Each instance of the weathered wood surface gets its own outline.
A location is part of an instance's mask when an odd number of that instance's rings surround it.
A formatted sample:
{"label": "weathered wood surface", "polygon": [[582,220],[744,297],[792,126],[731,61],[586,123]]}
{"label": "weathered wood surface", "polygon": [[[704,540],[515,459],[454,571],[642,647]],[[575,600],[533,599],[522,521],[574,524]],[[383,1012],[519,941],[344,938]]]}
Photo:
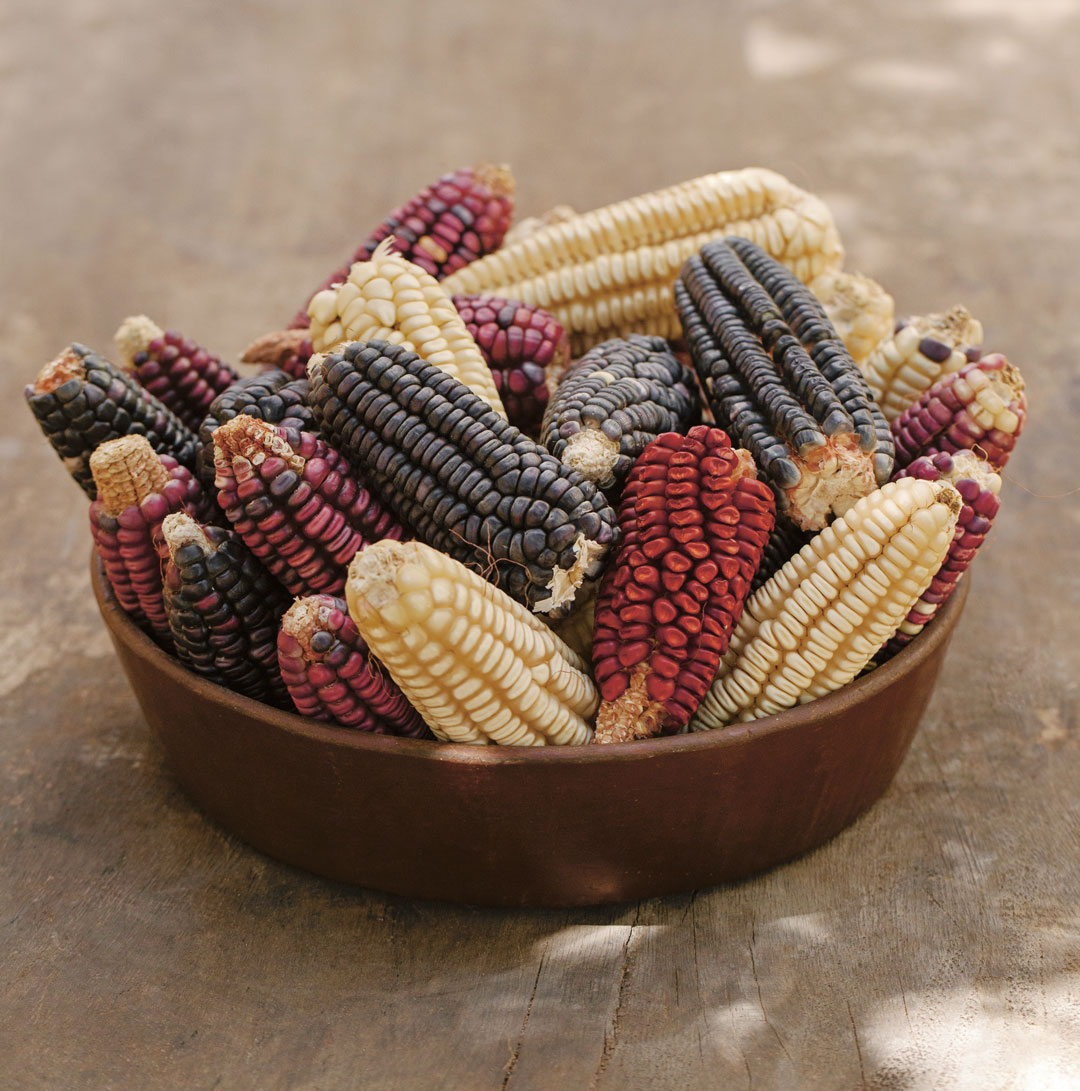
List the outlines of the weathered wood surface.
{"label": "weathered wood surface", "polygon": [[[0,345],[5,413],[3,627],[0,634],[0,1088],[426,1088],[1071,1088],[1080,1086],[1080,616],[1080,500],[1076,488],[1080,367],[1080,135],[1080,5],[1073,0],[925,0],[899,5],[701,3],[235,4],[9,0],[0,10]],[[484,157],[513,164],[523,214],[564,201],[583,208],[718,168],[763,163],[786,173],[831,201],[856,267],[886,283],[903,311],[920,313],[963,300],[986,322],[989,343],[1023,364],[1032,402],[1029,430],[1007,472],[1004,508],[933,704],[895,786],[864,820],[810,857],[738,886],[612,909],[509,913],[410,903],[322,882],[258,856],[207,823],[169,780],[109,647],[86,585],[86,507],[22,407],[22,384],[70,338],[105,348],[119,319],[141,309],[230,355],[280,321],[386,210],[443,170]]]}

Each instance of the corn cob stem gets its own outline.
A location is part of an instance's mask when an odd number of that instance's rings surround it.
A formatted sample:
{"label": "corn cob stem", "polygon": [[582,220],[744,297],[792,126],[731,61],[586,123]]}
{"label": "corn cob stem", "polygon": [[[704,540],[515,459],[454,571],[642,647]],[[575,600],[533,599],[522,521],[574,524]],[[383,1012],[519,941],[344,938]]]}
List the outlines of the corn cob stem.
{"label": "corn cob stem", "polygon": [[242,363],[282,370],[294,379],[306,380],[306,365],[313,352],[313,346],[307,327],[296,329],[292,328],[265,334],[253,341],[244,351],[240,358]]}
{"label": "corn cob stem", "polygon": [[813,288],[830,321],[847,348],[857,366],[863,368],[870,355],[894,330],[894,300],[878,283],[862,275],[837,272],[823,275],[815,280]]}
{"label": "corn cob stem", "polygon": [[451,558],[419,542],[382,541],[358,553],[350,565],[346,591],[350,613],[362,637],[439,739],[456,742],[514,745],[561,745],[586,743],[592,734],[588,722],[597,705],[597,694],[581,659],[541,621],[489,582]]}

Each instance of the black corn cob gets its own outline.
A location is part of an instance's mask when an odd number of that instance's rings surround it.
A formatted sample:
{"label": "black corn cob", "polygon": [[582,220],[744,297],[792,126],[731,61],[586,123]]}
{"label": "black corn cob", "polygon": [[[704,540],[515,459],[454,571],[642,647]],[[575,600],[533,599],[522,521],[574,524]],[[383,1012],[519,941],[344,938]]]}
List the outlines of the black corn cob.
{"label": "black corn cob", "polygon": [[560,616],[568,611],[579,588],[599,576],[604,556],[617,537],[616,515],[597,488],[503,419],[463,383],[402,347],[375,340],[353,343],[312,362],[310,404],[324,434],[423,542],[478,570],[508,594],[538,612]]}
{"label": "black corn cob", "polygon": [[865,380],[830,323],[820,303],[796,277],[753,243],[731,236],[723,242],[710,242],[685,262],[675,288],[676,302],[690,352],[717,423],[750,452],[778,496],[778,510],[804,529],[815,531],[890,478],[894,451],[889,425],[871,396]]}
{"label": "black corn cob", "polygon": [[814,535],[810,532],[803,531],[788,519],[777,519],[764,548],[761,562],[750,585],[750,594],[754,593],[774,574],[808,543]]}
{"label": "black corn cob", "polygon": [[631,334],[625,339],[611,339],[596,346],[564,373],[545,414],[541,430],[542,443],[557,457],[604,489],[617,489],[644,448],[663,432],[685,433],[699,418],[697,384],[692,372],[675,357],[668,342],[660,337]]}
{"label": "black corn cob", "polygon": [[140,386],[138,381],[86,347],[75,342],[42,369],[35,383],[25,387],[25,398],[45,434],[71,474],[92,500],[98,495],[89,464],[90,455],[102,442],[128,435],[144,435],[156,453],[170,455],[180,464],[194,470],[198,439],[164,404]]}
{"label": "black corn cob", "polygon": [[165,609],[178,658],[196,672],[243,695],[286,709],[293,707],[278,667],[276,642],[280,623],[291,599],[231,531],[198,522],[185,513],[169,514],[161,528],[169,552],[164,581]]}

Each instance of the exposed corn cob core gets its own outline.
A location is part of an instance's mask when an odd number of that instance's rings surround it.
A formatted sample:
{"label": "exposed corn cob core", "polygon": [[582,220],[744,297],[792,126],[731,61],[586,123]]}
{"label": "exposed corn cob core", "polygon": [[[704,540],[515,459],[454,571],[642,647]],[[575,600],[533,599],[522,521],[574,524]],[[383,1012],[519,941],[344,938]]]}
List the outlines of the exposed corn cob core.
{"label": "exposed corn cob core", "polygon": [[814,533],[802,530],[786,518],[778,518],[763,551],[761,562],[751,582],[750,594],[755,592],[809,542]]}
{"label": "exposed corn cob core", "polygon": [[286,371],[272,369],[240,380],[216,398],[199,430],[198,476],[206,485],[212,484],[215,477],[215,451],[213,436],[217,428],[241,414],[292,430],[313,431],[318,430],[312,414],[306,403],[309,382],[306,377],[294,380]]}
{"label": "exposed corn cob core", "polygon": [[661,433],[686,431],[698,417],[697,385],[692,373],[676,359],[665,339],[632,334],[626,340],[614,339],[596,346],[566,372],[544,416],[540,437],[547,448],[567,465],[606,490],[620,486],[640,453]]}
{"label": "exposed corn cob core", "polygon": [[990,354],[939,380],[891,424],[896,443],[896,466],[902,468],[921,456],[932,456],[940,452],[951,454],[961,450],[973,450],[998,471],[1006,464],[1026,419],[1025,384],[1019,369],[1000,354]]}
{"label": "exposed corn cob core", "polygon": [[287,708],[293,707],[278,667],[276,641],[281,617],[289,606],[289,597],[231,531],[202,524],[183,512],[166,516],[161,528],[169,554],[164,581],[165,606],[177,657],[199,675],[251,698]]}
{"label": "exposed corn cob core", "polygon": [[163,643],[172,644],[163,600],[162,563],[167,554],[161,532],[162,520],[169,514],[183,510],[202,514],[203,495],[197,479],[168,455],[157,456],[144,436],[126,436],[103,443],[91,454],[89,462],[98,493],[89,510],[92,539],[116,598],[125,612]]}
{"label": "exposed corn cob core", "polygon": [[306,328],[270,332],[256,339],[244,351],[240,358],[242,363],[282,370],[294,379],[306,380],[306,365],[313,352],[311,337]]}
{"label": "exposed corn cob core", "polygon": [[968,363],[979,357],[983,338],[982,324],[961,305],[956,305],[944,314],[933,314],[902,319],[896,326],[892,336],[882,340],[861,365],[871,390],[887,420],[892,421],[913,404],[923,392],[946,375],[959,371]]}
{"label": "exposed corn cob core", "polygon": [[564,330],[554,318],[541,308],[493,296],[455,295],[452,301],[492,372],[493,378],[510,423],[531,435],[537,434],[549,397],[548,370],[565,370],[569,360],[569,344]]}
{"label": "exposed corn cob core", "polygon": [[599,743],[620,742],[683,730],[711,684],[740,613],[774,521],[776,504],[770,488],[758,479],[748,452],[731,450],[729,438],[720,429],[697,425],[685,436],[667,432],[648,445],[630,472],[619,514],[622,541],[614,561],[602,580],[598,596],[593,647],[594,674],[603,700],[598,713],[595,740]]}
{"label": "exposed corn cob core", "polygon": [[894,447],[889,429],[863,378],[814,295],[783,266],[751,242],[735,237],[710,243],[686,262],[676,288],[676,299],[689,350],[717,424],[751,452],[764,477],[776,491],[779,510],[804,530],[817,530],[891,476]]}
{"label": "exposed corn cob core", "polygon": [[715,680],[690,724],[692,730],[707,730],[776,713],[838,689],[856,677],[893,633],[926,589],[948,552],[962,505],[960,494],[948,483],[906,479],[885,484],[817,535],[748,600]]}
{"label": "exposed corn cob core", "polygon": [[895,307],[893,297],[877,282],[859,274],[836,272],[823,275],[815,280],[813,288],[829,319],[857,365],[863,367],[873,350],[891,335],[895,326]]}
{"label": "exposed corn cob core", "polygon": [[[393,235],[395,248],[407,258],[438,280],[497,248],[505,236],[513,214],[514,179],[506,166],[483,164],[444,175],[390,215],[357,249],[350,260],[324,281],[321,290],[346,281],[352,264],[369,260],[380,242]],[[291,327],[304,328],[310,324],[306,305],[292,320]]]}
{"label": "exposed corn cob core", "polygon": [[598,578],[606,552],[617,538],[616,515],[597,488],[496,414],[469,388],[401,346],[376,341],[346,345],[342,351],[314,357],[309,365],[311,388],[309,403],[327,440],[345,455],[383,501],[423,541],[476,568],[513,597],[542,613],[567,614],[580,588]]}
{"label": "exposed corn cob core", "polygon": [[322,593],[296,600],[284,615],[277,641],[278,660],[283,680],[298,711],[305,716],[372,733],[425,738],[433,738],[425,723],[367,648],[348,612],[346,600]]}
{"label": "exposed corn cob core", "polygon": [[506,416],[491,370],[446,292],[430,274],[391,251],[391,238],[379,243],[369,261],[355,263],[345,283],[318,293],[310,303],[312,344],[321,353],[344,341],[377,340],[400,344],[468,386],[502,417]]}
{"label": "exposed corn cob core", "polygon": [[509,247],[514,245],[543,228],[568,221],[575,218],[578,214],[570,205],[561,204],[551,208],[540,216],[523,218],[515,221],[508,230],[503,240],[502,246]]}
{"label": "exposed corn cob core", "polygon": [[446,741],[511,745],[561,745],[586,743],[592,735],[588,721],[597,707],[597,694],[583,661],[539,619],[492,584],[448,556],[420,542],[378,542],[357,554],[350,566],[346,590],[350,613],[365,641],[437,737]]}
{"label": "exposed corn cob core", "polygon": [[128,317],[118,329],[114,339],[119,351],[122,365],[130,371],[143,386],[174,412],[189,429],[197,431],[215,397],[239,378],[235,370],[195,342],[175,332],[163,330],[145,315]]}
{"label": "exposed corn cob core", "polygon": [[89,465],[90,453],[103,442],[130,434],[145,436],[156,454],[168,454],[189,468],[194,468],[197,443],[195,435],[160,401],[140,386],[136,380],[81,344],[74,343],[43,367],[36,381],[25,388],[24,395],[40,427],[74,479],[93,500],[97,491]]}
{"label": "exposed corn cob core", "polygon": [[750,168],[713,174],[621,202],[548,226],[460,270],[443,283],[454,293],[492,292],[548,309],[570,334],[572,352],[576,357],[598,342],[635,332],[665,337],[678,336],[679,328],[671,289],[683,262],[708,241],[733,233],[754,240],[806,282],[842,266],[843,250],[831,215],[824,203],[770,170]]}
{"label": "exposed corn cob core", "polygon": [[958,490],[963,502],[954,537],[945,560],[922,596],[907,615],[894,635],[875,657],[877,662],[883,662],[909,643],[935,616],[954,591],[989,532],[1000,505],[1001,477],[971,451],[960,451],[953,455],[940,453],[930,458],[918,458],[899,475],[930,481],[946,480]]}
{"label": "exposed corn cob core", "polygon": [[245,544],[292,595],[342,592],[347,566],[357,551],[377,539],[403,537],[403,528],[358,479],[344,458],[313,433],[289,430],[243,414],[220,426],[214,434],[217,502]]}

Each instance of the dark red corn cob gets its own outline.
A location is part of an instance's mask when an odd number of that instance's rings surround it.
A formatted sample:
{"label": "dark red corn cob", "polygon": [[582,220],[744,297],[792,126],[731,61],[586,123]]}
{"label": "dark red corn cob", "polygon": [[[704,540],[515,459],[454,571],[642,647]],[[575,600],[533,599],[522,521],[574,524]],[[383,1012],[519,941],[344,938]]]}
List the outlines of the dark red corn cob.
{"label": "dark red corn cob", "polygon": [[306,380],[306,366],[313,352],[312,340],[306,329],[287,329],[266,334],[258,338],[247,347],[241,357],[241,362],[268,368],[280,369],[295,379]]}
{"label": "dark red corn cob", "polygon": [[314,434],[275,426],[247,415],[239,415],[214,432],[216,479],[219,506],[249,549],[292,595],[336,593],[344,589],[347,566],[357,551],[369,543],[384,538],[401,539],[405,533],[395,518],[374,498],[349,467],[345,459]]}
{"label": "dark red corn cob", "polygon": [[145,315],[128,317],[117,330],[114,339],[120,353],[121,363],[133,374],[140,384],[176,414],[187,427],[194,431],[198,429],[215,397],[240,378],[235,370],[195,342],[173,331],[164,331]]}
{"label": "dark red corn cob", "polygon": [[25,387],[24,395],[41,428],[75,480],[93,500],[97,494],[89,463],[90,454],[103,442],[127,435],[144,435],[155,452],[172,456],[182,465],[194,469],[197,445],[196,436],[162,403],[121,370],[83,345],[74,343],[42,369],[35,383]]}
{"label": "dark red corn cob", "polygon": [[1005,465],[1024,426],[1027,406],[1024,381],[1019,369],[1002,354],[994,353],[970,363],[959,371],[946,376],[927,390],[912,406],[891,423],[896,447],[896,468],[901,469],[921,456],[932,456],[940,452],[951,454],[961,450],[973,450],[998,471]]}
{"label": "dark red corn cob", "polygon": [[430,739],[434,737],[419,714],[370,652],[349,614],[346,600],[322,593],[297,600],[284,615],[277,642],[279,669],[295,706],[302,715],[368,732]]}
{"label": "dark red corn cob", "polygon": [[604,744],[682,731],[713,682],[774,523],[775,501],[771,488],[759,480],[748,452],[732,450],[728,436],[718,428],[695,426],[685,437],[672,432],[659,436],[637,459],[626,483],[619,515],[622,543],[600,586],[593,646],[594,673],[603,700],[597,718],[596,741]]}
{"label": "dark red corn cob", "polygon": [[548,370],[562,372],[569,363],[569,341],[563,328],[552,315],[539,307],[494,296],[472,295],[454,295],[452,301],[491,370],[510,423],[531,435],[537,435],[549,397]]}
{"label": "dark red corn cob", "polygon": [[286,709],[293,707],[278,667],[276,644],[280,621],[290,603],[289,597],[231,531],[203,524],[179,512],[164,519],[162,530],[169,554],[164,580],[166,609],[177,656],[188,667],[212,681],[252,698]]}
{"label": "dark red corn cob", "polygon": [[[319,291],[346,280],[352,263],[369,260],[377,244],[390,235],[395,236],[394,248],[440,281],[463,266],[497,249],[509,227],[513,211],[514,180],[507,167],[485,164],[474,168],[466,168],[444,175],[395,211],[367,237],[348,262],[335,271],[308,298],[308,302]],[[309,323],[306,303],[289,324],[293,328],[306,328]]]}

